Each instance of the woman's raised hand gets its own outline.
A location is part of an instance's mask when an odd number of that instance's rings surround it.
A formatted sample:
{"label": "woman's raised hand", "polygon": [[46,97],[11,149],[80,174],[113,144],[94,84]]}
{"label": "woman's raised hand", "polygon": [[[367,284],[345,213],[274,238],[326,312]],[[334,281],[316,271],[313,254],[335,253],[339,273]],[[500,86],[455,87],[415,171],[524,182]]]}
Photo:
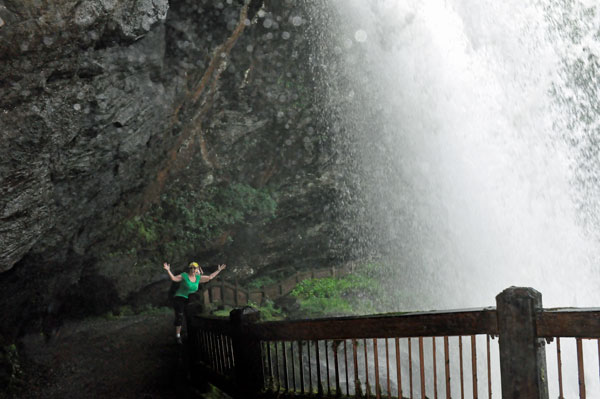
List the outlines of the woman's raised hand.
{"label": "woman's raised hand", "polygon": [[224,264],[220,264],[222,265],[218,265],[218,270],[219,272],[226,268],[226,265]]}
{"label": "woman's raised hand", "polygon": [[165,270],[169,271],[170,269],[170,265],[168,263],[164,262],[163,267]]}

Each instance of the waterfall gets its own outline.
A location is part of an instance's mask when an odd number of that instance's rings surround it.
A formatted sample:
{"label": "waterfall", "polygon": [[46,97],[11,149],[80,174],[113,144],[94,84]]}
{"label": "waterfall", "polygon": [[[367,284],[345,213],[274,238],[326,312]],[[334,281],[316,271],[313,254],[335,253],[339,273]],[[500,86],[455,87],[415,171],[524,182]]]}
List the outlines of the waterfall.
{"label": "waterfall", "polygon": [[331,112],[338,116],[332,119],[332,130],[345,139],[346,162],[355,166],[354,185],[364,219],[359,221],[364,246],[376,246],[394,271],[399,288],[437,308],[447,308],[495,305],[494,296],[510,285],[531,286],[543,293],[545,306],[597,306],[600,298],[598,198],[598,141],[600,126],[600,108],[597,104],[600,48],[600,8],[589,1],[542,0],[536,2],[476,0],[333,0],[327,3],[328,19],[320,17],[328,36],[322,60]]}
{"label": "waterfall", "polygon": [[[509,286],[531,286],[543,293],[544,307],[594,307],[600,305],[600,6],[590,0],[505,0],[329,0],[316,5],[312,22],[321,26],[320,36],[315,39],[316,61],[322,73],[322,86],[329,103],[330,131],[338,139],[341,150],[340,162],[347,166],[354,209],[348,215],[356,218],[357,246],[384,259],[395,287],[414,300],[411,306],[445,309],[495,305],[495,296]],[[592,349],[586,355],[588,380],[593,381],[587,392],[600,392],[597,382],[598,360]],[[567,397],[577,395],[575,358],[565,361]],[[549,347],[548,360],[555,367],[555,353]],[[556,387],[551,387],[551,396],[556,397]]]}

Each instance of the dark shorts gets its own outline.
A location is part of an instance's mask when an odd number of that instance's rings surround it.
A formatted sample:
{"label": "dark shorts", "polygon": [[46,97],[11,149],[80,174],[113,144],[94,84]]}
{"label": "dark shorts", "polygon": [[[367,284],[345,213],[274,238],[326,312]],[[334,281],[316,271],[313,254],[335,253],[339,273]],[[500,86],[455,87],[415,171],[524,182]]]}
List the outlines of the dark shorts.
{"label": "dark shorts", "polygon": [[174,326],[181,326],[183,325],[183,321],[184,315],[185,314],[188,302],[188,299],[179,296],[175,296],[173,299],[173,303],[175,314]]}

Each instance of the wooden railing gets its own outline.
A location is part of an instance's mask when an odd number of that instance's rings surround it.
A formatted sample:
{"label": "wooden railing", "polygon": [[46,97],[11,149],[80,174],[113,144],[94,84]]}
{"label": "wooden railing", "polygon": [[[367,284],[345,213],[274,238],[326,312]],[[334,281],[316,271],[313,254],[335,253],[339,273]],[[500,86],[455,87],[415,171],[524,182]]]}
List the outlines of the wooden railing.
{"label": "wooden railing", "polygon": [[232,284],[222,279],[218,278],[202,286],[200,291],[201,303],[206,305],[216,303],[231,306],[244,306],[251,302],[257,305],[262,305],[266,299],[275,299],[291,292],[298,283],[309,278],[339,277],[350,273],[352,270],[351,265],[347,267],[335,267],[316,269],[302,272],[298,272],[277,283],[254,289],[247,289],[236,283]]}
{"label": "wooden railing", "polygon": [[212,382],[234,397],[244,398],[261,397],[271,394],[299,397],[446,398],[548,398],[548,379],[545,344],[546,340],[553,340],[558,348],[557,372],[551,383],[559,398],[563,398],[563,387],[560,338],[573,337],[576,341],[579,396],[586,397],[582,339],[594,339],[598,346],[596,364],[600,359],[600,309],[544,310],[541,305],[541,295],[532,289],[511,287],[497,296],[497,308],[404,314],[393,314],[291,321],[259,322],[258,312],[250,308],[235,309],[228,318],[191,316],[188,321],[193,367],[209,376]]}

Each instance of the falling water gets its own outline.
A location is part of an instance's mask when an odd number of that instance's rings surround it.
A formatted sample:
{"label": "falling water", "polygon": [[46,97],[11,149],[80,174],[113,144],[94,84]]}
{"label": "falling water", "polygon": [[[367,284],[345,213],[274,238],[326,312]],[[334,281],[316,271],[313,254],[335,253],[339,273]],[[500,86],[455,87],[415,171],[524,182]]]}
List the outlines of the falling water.
{"label": "falling water", "polygon": [[359,223],[371,223],[364,241],[376,246],[395,267],[399,287],[439,308],[495,305],[494,296],[510,285],[534,287],[543,293],[545,306],[598,306],[600,297],[598,198],[598,147],[600,112],[598,105],[600,41],[600,8],[591,2],[552,0],[535,1],[429,0],[332,0],[335,17],[329,20],[333,43],[328,44],[331,55],[324,68],[331,71],[328,82],[331,107],[340,116],[332,128],[350,141],[347,159],[357,165],[356,189],[368,216]]}
{"label": "falling water", "polygon": [[[321,59],[330,106],[332,132],[342,138],[346,164],[351,166],[356,222],[363,248],[374,249],[390,268],[395,286],[416,300],[412,305],[442,309],[495,305],[495,296],[508,286],[531,286],[542,292],[544,306],[599,306],[600,298],[600,6],[590,0],[505,0],[333,0],[322,3],[313,20],[322,22]],[[574,397],[578,385],[571,382],[566,391]],[[568,379],[576,382],[572,359]],[[587,393],[600,391],[595,385]],[[547,362],[555,362],[551,352]]]}

